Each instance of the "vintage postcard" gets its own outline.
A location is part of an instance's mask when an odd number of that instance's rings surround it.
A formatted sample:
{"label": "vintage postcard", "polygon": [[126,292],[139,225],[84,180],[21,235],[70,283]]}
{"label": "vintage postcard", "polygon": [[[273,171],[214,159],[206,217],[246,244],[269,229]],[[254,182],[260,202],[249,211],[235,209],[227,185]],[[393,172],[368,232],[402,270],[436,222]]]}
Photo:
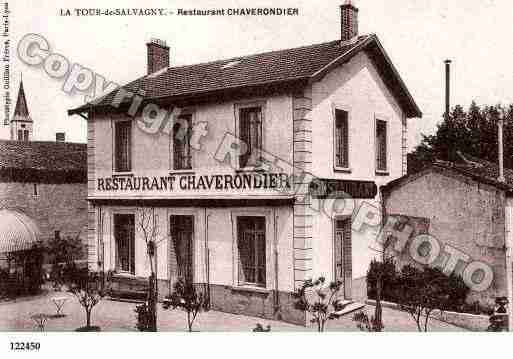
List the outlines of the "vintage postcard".
{"label": "vintage postcard", "polygon": [[[0,331],[12,333],[95,332],[357,332],[500,332],[512,329],[513,269],[513,89],[511,39],[511,4],[507,1],[440,1],[331,0],[320,3],[302,0],[138,1],[57,1],[15,0],[0,2],[1,121],[0,126]],[[12,340],[8,351],[39,351],[41,342]]]}

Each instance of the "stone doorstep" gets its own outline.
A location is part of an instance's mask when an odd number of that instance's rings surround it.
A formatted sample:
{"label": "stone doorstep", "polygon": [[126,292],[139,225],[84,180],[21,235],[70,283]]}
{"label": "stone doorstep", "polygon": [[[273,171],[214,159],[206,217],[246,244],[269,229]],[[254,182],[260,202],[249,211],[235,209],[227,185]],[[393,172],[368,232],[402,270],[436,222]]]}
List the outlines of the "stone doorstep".
{"label": "stone doorstep", "polygon": [[336,303],[344,307],[342,310],[332,313],[338,318],[339,318],[346,315],[361,309],[365,307],[366,306],[364,303],[356,302],[349,300],[341,300]]}

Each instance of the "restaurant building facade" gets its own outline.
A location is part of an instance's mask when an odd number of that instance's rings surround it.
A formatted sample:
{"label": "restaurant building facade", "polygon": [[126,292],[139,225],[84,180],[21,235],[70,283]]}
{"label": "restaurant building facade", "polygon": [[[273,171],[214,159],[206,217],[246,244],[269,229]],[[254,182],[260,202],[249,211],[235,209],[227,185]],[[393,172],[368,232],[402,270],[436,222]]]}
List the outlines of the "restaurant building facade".
{"label": "restaurant building facade", "polygon": [[[88,118],[88,143],[89,255],[91,268],[114,272],[113,280],[128,286],[149,276],[150,270],[146,241],[148,234],[156,244],[156,268],[160,297],[168,296],[176,279],[183,277],[207,289],[212,309],[306,324],[306,314],[295,309],[292,294],[306,279],[320,276],[344,282],[343,297],[354,298],[353,278],[364,276],[371,257],[368,246],[351,227],[351,217],[363,200],[379,205],[377,187],[406,173],[407,118],[421,117],[421,113],[375,35],[358,35],[358,9],[348,2],[341,6],[341,38],[326,43],[182,67],[169,67],[169,49],[161,40],[148,43],[148,74],[95,102],[69,111]],[[334,199],[351,197],[351,205],[342,210],[333,211]]]}

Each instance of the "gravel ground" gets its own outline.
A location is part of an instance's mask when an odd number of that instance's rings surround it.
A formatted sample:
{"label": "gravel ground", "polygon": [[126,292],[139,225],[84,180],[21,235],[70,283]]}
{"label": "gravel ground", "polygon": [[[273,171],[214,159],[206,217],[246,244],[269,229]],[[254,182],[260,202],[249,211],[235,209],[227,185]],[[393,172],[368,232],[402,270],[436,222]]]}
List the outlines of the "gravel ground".
{"label": "gravel ground", "polygon": [[[52,292],[32,298],[25,298],[19,301],[0,303],[0,331],[36,331],[36,323],[30,318],[34,314],[43,313],[51,316],[56,314],[56,306],[51,302],[51,297],[68,297],[63,309],[65,316],[48,319],[45,326],[45,331],[73,331],[77,328],[85,325],[85,313],[74,296],[68,293]],[[239,315],[230,314],[214,311],[200,313],[194,325],[194,330],[205,331],[238,331],[247,332],[252,330],[258,322],[264,326],[271,325],[272,331],[316,331],[313,327],[307,328],[286,323]],[[102,331],[136,331],[135,327],[136,321],[135,304],[103,300],[93,309],[92,324],[101,327]],[[383,307],[383,318],[386,331],[416,331],[416,326],[412,318],[406,313]],[[158,317],[158,325],[159,331],[184,331],[186,327],[185,313],[177,310],[164,310],[159,304]],[[327,331],[358,331],[351,314],[337,320],[331,321],[327,324]],[[430,331],[464,331],[464,329],[435,320],[430,320]],[[371,306],[367,306],[364,310],[371,314],[375,308]]]}

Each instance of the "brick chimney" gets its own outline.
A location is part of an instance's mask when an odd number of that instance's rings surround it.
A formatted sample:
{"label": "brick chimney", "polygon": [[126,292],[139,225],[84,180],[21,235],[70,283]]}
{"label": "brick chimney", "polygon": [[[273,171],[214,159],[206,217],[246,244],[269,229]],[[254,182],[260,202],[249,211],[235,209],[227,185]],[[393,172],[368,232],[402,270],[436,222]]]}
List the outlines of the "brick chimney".
{"label": "brick chimney", "polygon": [[341,12],[341,39],[342,43],[351,42],[357,39],[358,33],[358,8],[355,7],[352,0],[346,0],[344,4],[340,6]]}
{"label": "brick chimney", "polygon": [[165,68],[169,67],[169,48],[163,40],[153,38],[146,44],[147,48],[147,74],[150,74]]}

